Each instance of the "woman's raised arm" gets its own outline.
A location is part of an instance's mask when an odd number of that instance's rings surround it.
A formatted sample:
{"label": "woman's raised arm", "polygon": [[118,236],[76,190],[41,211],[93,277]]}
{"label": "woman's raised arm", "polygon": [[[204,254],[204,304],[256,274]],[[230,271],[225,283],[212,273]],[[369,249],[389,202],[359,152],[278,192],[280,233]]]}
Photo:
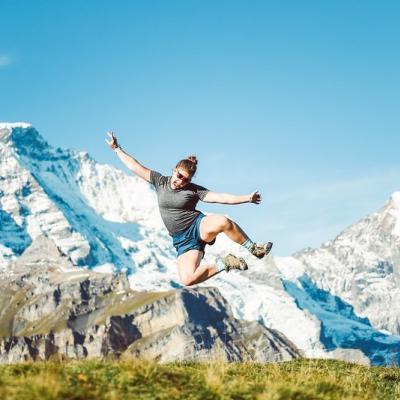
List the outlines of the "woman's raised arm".
{"label": "woman's raised arm", "polygon": [[134,158],[124,151],[119,145],[115,136],[113,132],[107,132],[110,138],[110,141],[106,141],[110,148],[114,150],[120,159],[126,166],[129,169],[135,173],[135,174],[149,182],[150,182],[150,174],[151,170],[147,168],[142,165]]}

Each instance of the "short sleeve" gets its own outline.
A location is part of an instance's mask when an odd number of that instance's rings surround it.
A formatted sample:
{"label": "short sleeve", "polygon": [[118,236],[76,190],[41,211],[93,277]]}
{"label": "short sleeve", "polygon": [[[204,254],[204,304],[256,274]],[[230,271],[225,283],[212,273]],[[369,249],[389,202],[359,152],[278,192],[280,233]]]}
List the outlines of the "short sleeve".
{"label": "short sleeve", "polygon": [[150,176],[150,182],[156,189],[160,186],[161,182],[162,174],[159,173],[159,172],[152,170],[151,169]]}
{"label": "short sleeve", "polygon": [[197,194],[200,200],[203,200],[206,195],[209,191],[210,190],[202,186],[198,185],[195,184],[194,187],[195,187],[195,191]]}

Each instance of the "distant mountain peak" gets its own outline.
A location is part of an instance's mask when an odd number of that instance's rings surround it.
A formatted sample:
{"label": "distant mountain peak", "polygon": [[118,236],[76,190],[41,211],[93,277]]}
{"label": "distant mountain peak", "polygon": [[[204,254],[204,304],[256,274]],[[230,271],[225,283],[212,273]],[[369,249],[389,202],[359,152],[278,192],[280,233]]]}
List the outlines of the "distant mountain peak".
{"label": "distant mountain peak", "polygon": [[400,191],[397,191],[393,193],[391,197],[392,199],[400,204]]}
{"label": "distant mountain peak", "polygon": [[399,210],[400,210],[400,191],[397,191],[392,194],[389,200],[391,206],[396,209]]}
{"label": "distant mountain peak", "polygon": [[22,122],[8,123],[0,122],[0,130],[5,129],[10,129],[8,130],[15,128],[28,128],[32,126],[30,123]]}
{"label": "distant mountain peak", "polygon": [[[26,156],[32,159],[40,160],[51,159],[54,157],[55,152],[62,152],[62,150],[52,148],[48,143],[39,133],[35,128],[28,124],[4,124],[3,133],[0,137],[0,141],[4,142],[8,146],[14,149],[18,155]],[[2,130],[0,124],[0,133]]]}
{"label": "distant mountain peak", "polygon": [[[1,156],[6,161],[0,165],[0,217],[5,223],[0,224],[0,266],[6,267],[13,260],[38,236],[43,233],[53,240],[75,265],[83,265],[94,267],[105,265],[112,265],[117,269],[134,269],[144,261],[156,268],[162,264],[158,259],[158,251],[150,246],[153,241],[152,235],[160,236],[159,241],[165,248],[168,234],[162,228],[154,192],[148,183],[135,176],[128,175],[113,167],[97,163],[87,153],[52,147],[30,124],[1,124],[0,148]],[[166,251],[169,255],[172,251],[170,244]]]}

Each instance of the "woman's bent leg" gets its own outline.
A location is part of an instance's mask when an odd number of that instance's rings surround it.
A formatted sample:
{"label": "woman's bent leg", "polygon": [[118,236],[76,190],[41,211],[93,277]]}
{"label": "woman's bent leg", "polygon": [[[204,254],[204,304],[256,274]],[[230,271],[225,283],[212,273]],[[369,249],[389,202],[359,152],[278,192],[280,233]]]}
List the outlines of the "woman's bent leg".
{"label": "woman's bent leg", "polygon": [[260,259],[269,253],[272,247],[272,242],[268,242],[260,245],[252,242],[244,231],[233,221],[222,215],[207,215],[200,221],[200,236],[203,241],[210,242],[221,232],[225,233],[231,240],[245,247],[253,255]]}
{"label": "woman's bent leg", "polygon": [[207,215],[201,220],[200,225],[200,235],[202,240],[206,242],[211,242],[219,233],[223,232],[233,241],[239,244],[243,244],[248,238],[247,234],[242,230],[238,224],[226,217],[222,215]]}
{"label": "woman's bent leg", "polygon": [[198,250],[189,250],[178,257],[178,272],[180,279],[181,283],[186,286],[190,286],[204,281],[208,279],[217,274],[217,269],[215,265],[207,264],[200,265],[203,256],[203,252]]}

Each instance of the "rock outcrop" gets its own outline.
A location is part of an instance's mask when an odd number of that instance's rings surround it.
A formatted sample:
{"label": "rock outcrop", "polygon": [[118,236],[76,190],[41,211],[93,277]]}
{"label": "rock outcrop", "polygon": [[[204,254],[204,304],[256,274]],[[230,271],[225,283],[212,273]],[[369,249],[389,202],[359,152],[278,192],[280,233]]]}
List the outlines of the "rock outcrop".
{"label": "rock outcrop", "polygon": [[227,301],[223,298],[218,289],[210,288],[179,289],[162,292],[138,292],[131,289],[125,274],[100,273],[76,268],[59,250],[50,239],[42,236],[31,245],[6,274],[0,276],[0,362],[7,363],[30,359],[37,360],[47,360],[53,358],[120,357],[145,357],[162,361],[183,360],[201,360],[217,357],[231,361],[254,360],[263,362],[288,360],[300,356],[300,352],[283,335],[256,322],[242,321],[234,318]]}

